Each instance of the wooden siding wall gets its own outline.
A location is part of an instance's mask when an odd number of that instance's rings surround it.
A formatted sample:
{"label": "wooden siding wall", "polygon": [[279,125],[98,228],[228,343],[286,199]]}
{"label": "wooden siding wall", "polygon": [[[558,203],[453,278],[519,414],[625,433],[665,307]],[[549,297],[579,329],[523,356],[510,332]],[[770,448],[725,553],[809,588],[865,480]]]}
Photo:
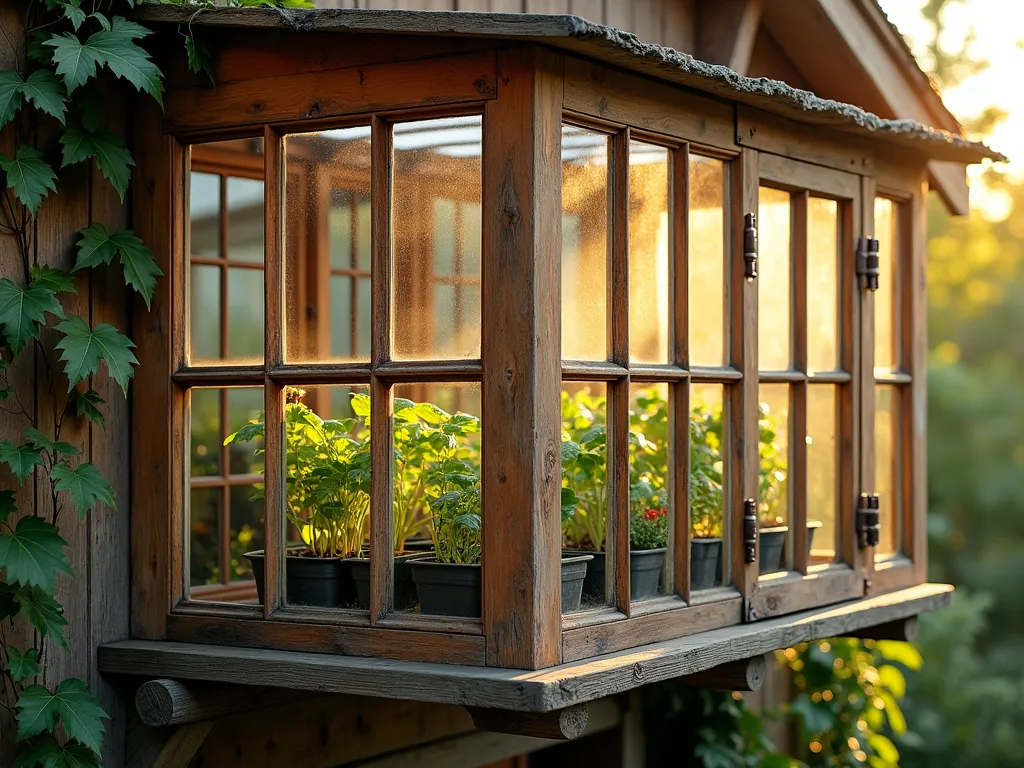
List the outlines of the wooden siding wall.
{"label": "wooden siding wall", "polygon": [[[42,682],[52,688],[64,677],[75,676],[87,682],[114,721],[107,723],[107,748],[103,764],[113,766],[122,764],[125,712],[115,691],[98,674],[95,663],[97,646],[129,636],[129,544],[128,511],[129,487],[129,406],[118,385],[103,372],[90,378],[89,384],[106,400],[106,431],[87,425],[65,423],[62,438],[82,450],[81,460],[93,462],[114,485],[120,505],[116,511],[99,504],[85,520],[79,523],[72,509],[61,514],[60,533],[69,543],[68,557],[76,579],[58,578],[56,597],[64,605],[70,653],[47,643]],[[57,195],[51,195],[39,212],[31,243],[34,263],[70,270],[74,262],[75,233],[95,220],[114,231],[127,227],[128,211],[104,177],[82,163],[60,173]],[[93,325],[105,321],[130,334],[130,311],[123,278],[113,272],[78,275],[75,295],[63,297],[64,306]],[[50,433],[45,416],[51,412],[50,394],[41,375],[45,363],[28,347],[8,373],[24,408],[43,415],[41,430]],[[0,470],[0,489],[18,489],[16,501],[20,514],[50,514],[49,493],[46,477],[39,472],[35,483],[20,487],[5,465]],[[54,168],[60,167],[59,126],[48,118],[32,128],[36,144]],[[24,3],[0,0],[0,24],[9,40],[23,40]],[[10,236],[0,234],[0,276],[24,283],[20,257]],[[0,439],[22,442],[28,419],[0,408]],[[127,117],[121,90],[104,101],[109,130],[123,132]],[[8,765],[14,729],[8,712],[0,716],[0,765]],[[0,45],[0,69],[15,68],[17,59],[9,45]],[[17,140],[11,128],[0,134],[0,150],[11,155]],[[1,640],[6,644],[29,644],[32,638],[18,635],[5,625]],[[53,332],[44,335],[52,364],[60,366],[52,352]],[[58,407],[63,408],[62,385],[56,384]]]}
{"label": "wooden siding wall", "polygon": [[647,42],[655,43],[692,53],[695,49],[695,0],[316,0],[317,7],[339,8],[426,10],[561,14],[571,14],[631,32]]}

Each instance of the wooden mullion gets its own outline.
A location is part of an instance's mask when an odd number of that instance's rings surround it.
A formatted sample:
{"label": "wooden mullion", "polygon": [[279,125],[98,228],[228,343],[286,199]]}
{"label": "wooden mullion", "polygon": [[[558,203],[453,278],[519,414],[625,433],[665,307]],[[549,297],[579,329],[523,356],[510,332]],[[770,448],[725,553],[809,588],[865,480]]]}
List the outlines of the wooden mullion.
{"label": "wooden mullion", "polygon": [[219,239],[218,244],[219,254],[222,262],[219,271],[220,282],[219,289],[220,313],[219,336],[220,359],[227,359],[230,354],[229,342],[228,313],[229,298],[228,283],[229,270],[228,266],[229,240],[228,210],[227,197],[227,176],[222,174],[219,178],[220,187],[219,196]]}
{"label": "wooden mullion", "polygon": [[[690,569],[691,545],[689,488],[690,484],[690,383],[688,377],[669,385],[669,416],[670,420],[669,449],[670,462],[668,484],[670,495],[672,523],[670,540],[673,567],[672,582],[673,591],[687,601],[691,598]],[[671,152],[669,201],[670,239],[669,287],[670,295],[670,362],[684,372],[689,365],[688,290],[689,258],[689,147],[685,144]]]}
{"label": "wooden mullion", "polygon": [[669,416],[671,427],[669,438],[669,454],[670,460],[668,484],[670,495],[672,528],[670,542],[673,552],[672,561],[674,565],[673,582],[674,592],[688,602],[691,597],[690,571],[691,535],[689,518],[690,454],[690,384],[687,380],[670,385],[669,406]]}
{"label": "wooden mullion", "polygon": [[[873,177],[865,176],[861,178],[861,196],[851,205],[850,229],[842,239],[845,288],[844,294],[852,303],[850,309],[852,337],[851,353],[854,384],[841,400],[840,416],[852,429],[851,442],[855,447],[852,477],[858,479],[855,488],[843,488],[842,529],[843,560],[863,575],[865,582],[869,584],[874,567],[874,549],[860,548],[856,531],[856,511],[860,492],[874,492],[875,482],[874,423],[875,419],[874,344],[875,294],[861,287],[856,271],[856,244],[860,236],[872,237],[875,231],[874,214],[875,182]],[[892,258],[892,253],[881,257]]]}
{"label": "wooden mullion", "polygon": [[[393,476],[395,471],[393,457],[392,389],[386,380],[375,374],[371,379],[371,473],[370,530],[370,623],[375,623],[393,610],[394,603],[393,586]],[[393,142],[392,126],[376,115],[371,122],[371,273],[372,318],[370,360],[372,370],[378,370],[390,361],[392,352],[392,316],[391,293],[393,278],[392,192],[393,186]]]}
{"label": "wooden mullion", "polygon": [[670,210],[669,218],[671,225],[669,234],[671,258],[669,268],[671,307],[670,317],[671,327],[671,346],[670,363],[685,370],[689,367],[688,294],[689,253],[689,149],[687,144],[671,152],[671,175],[669,200]]}
{"label": "wooden mullion", "polygon": [[268,378],[272,368],[283,363],[284,353],[285,320],[283,302],[284,220],[285,200],[284,171],[284,137],[268,125],[264,133],[264,188],[265,210],[264,217],[265,367],[264,396],[265,422],[265,555],[264,616],[269,617],[284,604],[285,588],[285,546],[286,530],[284,512],[287,503],[285,473],[286,450],[284,416],[284,387]]}
{"label": "wooden mullion", "polygon": [[909,386],[911,403],[905,403],[904,420],[907,446],[901,473],[909,481],[904,497],[906,525],[903,532],[904,552],[912,559],[915,583],[924,583],[927,578],[927,423],[927,306],[926,272],[927,258],[927,179],[920,170],[914,184],[914,194],[907,208],[905,234],[900,236],[907,265],[904,271],[907,286],[905,292],[907,308],[903,314],[904,322],[903,342],[909,364],[907,368],[914,379]]}
{"label": "wooden mullion", "polygon": [[[217,542],[218,566],[221,572],[221,580],[227,579],[230,571],[230,498],[229,487],[225,484],[221,484],[220,507],[218,518],[218,533]],[[225,475],[229,473],[230,451],[230,446],[224,444],[227,433],[227,424],[230,418],[228,388],[223,387],[218,390],[218,398],[219,428],[218,437],[219,455],[218,459],[221,471]]]}
{"label": "wooden mullion", "polygon": [[[784,564],[789,568],[803,574],[807,573],[808,559],[807,547],[808,487],[807,458],[808,398],[806,375],[804,381],[791,385],[790,454],[792,463],[790,470],[790,507],[788,542],[793,545],[786,548],[791,562]],[[805,374],[808,370],[808,333],[807,329],[808,309],[807,281],[808,273],[809,192],[801,191],[791,195],[791,257],[792,277],[791,288],[792,304],[791,311],[793,335],[793,361],[795,369]]]}

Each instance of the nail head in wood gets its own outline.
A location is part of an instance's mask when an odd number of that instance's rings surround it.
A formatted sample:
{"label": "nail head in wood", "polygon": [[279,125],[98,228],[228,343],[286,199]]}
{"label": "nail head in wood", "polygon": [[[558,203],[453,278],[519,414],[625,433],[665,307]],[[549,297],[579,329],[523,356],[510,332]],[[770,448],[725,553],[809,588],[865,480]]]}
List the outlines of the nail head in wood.
{"label": "nail head in wood", "polygon": [[677,682],[683,685],[699,687],[708,687],[736,691],[758,691],[763,685],[766,674],[766,664],[764,656],[757,656],[748,659],[731,662],[717,666],[695,674],[678,678]]}
{"label": "nail head in wood", "polygon": [[542,713],[530,713],[484,708],[467,708],[477,728],[484,731],[558,740],[572,740],[583,734],[588,724],[588,704],[578,704],[563,709]]}

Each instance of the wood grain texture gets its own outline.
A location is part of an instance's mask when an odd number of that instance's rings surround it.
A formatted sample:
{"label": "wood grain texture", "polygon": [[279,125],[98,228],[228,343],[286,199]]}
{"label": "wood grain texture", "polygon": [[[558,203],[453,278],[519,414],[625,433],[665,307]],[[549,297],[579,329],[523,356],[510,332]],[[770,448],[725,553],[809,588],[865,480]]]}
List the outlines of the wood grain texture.
{"label": "wood grain texture", "polygon": [[489,511],[483,522],[483,619],[489,665],[528,668],[548,667],[560,661],[560,487],[560,357],[559,334],[561,219],[557,202],[560,192],[561,58],[540,49],[525,48],[501,53],[498,98],[485,107],[484,144],[488,147],[483,174],[483,227],[482,348],[486,350],[483,375],[482,506]]}
{"label": "wood grain texture", "polygon": [[813,571],[805,576],[793,573],[761,578],[747,614],[748,621],[755,621],[805,610],[813,606],[828,605],[855,599],[864,594],[864,581],[861,573],[843,567],[835,567],[820,571]]}
{"label": "wood grain texture", "polygon": [[747,74],[764,5],[763,0],[717,0],[713,3],[703,2],[697,4],[696,24],[697,28],[696,43],[696,56],[704,61],[727,66],[740,74]]}
{"label": "wood grain texture", "polygon": [[794,190],[807,190],[811,192],[824,193],[852,200],[859,198],[860,190],[861,176],[855,174],[826,167],[794,161],[788,158],[763,152],[759,158],[760,179]]}
{"label": "wood grain texture", "polygon": [[364,695],[372,690],[378,697],[543,712],[618,694],[645,684],[696,673],[735,660],[744,659],[813,639],[835,636],[944,607],[950,602],[952,586],[925,584],[913,588],[784,617],[716,630],[539,671],[513,670],[282,651],[134,640],[102,646],[99,655],[99,669],[105,673],[214,681]]}
{"label": "wood grain texture", "polygon": [[518,712],[471,706],[468,710],[478,730],[554,740],[572,740],[582,735],[588,725],[588,704],[583,703],[545,713]]}
{"label": "wood grain texture", "polygon": [[917,616],[910,617],[867,628],[851,631],[845,636],[857,638],[876,640],[887,640],[903,642],[914,642],[917,636],[919,621]]}
{"label": "wood grain texture", "polygon": [[797,123],[780,118],[749,107],[736,106],[736,142],[764,153],[782,156],[851,173],[871,174],[875,167],[874,152],[870,146],[849,137],[822,129],[811,131]]}
{"label": "wood grain texture", "polygon": [[135,707],[143,723],[155,727],[184,724],[262,708],[295,699],[301,693],[284,689],[183,682],[169,679],[150,680],[139,687],[135,696]]}
{"label": "wood grain texture", "polygon": [[760,655],[747,659],[726,663],[695,674],[678,678],[677,682],[685,686],[708,687],[733,691],[746,691],[751,692],[760,690],[764,683],[766,674],[766,663],[764,655]]}
{"label": "wood grain texture", "polygon": [[188,768],[203,742],[213,728],[212,722],[205,721],[178,726],[158,754],[152,764],[152,768]]}

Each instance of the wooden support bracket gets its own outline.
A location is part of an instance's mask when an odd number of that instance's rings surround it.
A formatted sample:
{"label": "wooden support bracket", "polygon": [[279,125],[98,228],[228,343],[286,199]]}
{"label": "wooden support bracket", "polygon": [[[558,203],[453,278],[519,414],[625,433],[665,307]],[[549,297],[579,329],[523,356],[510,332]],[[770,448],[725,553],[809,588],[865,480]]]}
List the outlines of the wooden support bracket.
{"label": "wooden support bracket", "polygon": [[578,704],[563,709],[542,713],[532,713],[473,707],[467,708],[477,728],[484,731],[557,740],[570,740],[579,737],[588,725],[588,704]]}
{"label": "wooden support bracket", "polygon": [[764,655],[727,663],[697,673],[678,678],[676,682],[682,685],[698,687],[708,687],[734,691],[757,691],[762,687],[766,674],[766,665]]}
{"label": "wooden support bracket", "polygon": [[916,638],[918,627],[918,616],[913,616],[874,626],[852,631],[845,634],[845,637],[875,640],[889,640],[907,642],[912,642]]}
{"label": "wooden support bracket", "polygon": [[167,679],[157,679],[146,682],[138,689],[135,699],[135,705],[141,720],[147,725],[157,727],[190,723],[256,709],[290,701],[309,694],[300,691],[239,685],[215,685],[199,683],[188,683]]}

